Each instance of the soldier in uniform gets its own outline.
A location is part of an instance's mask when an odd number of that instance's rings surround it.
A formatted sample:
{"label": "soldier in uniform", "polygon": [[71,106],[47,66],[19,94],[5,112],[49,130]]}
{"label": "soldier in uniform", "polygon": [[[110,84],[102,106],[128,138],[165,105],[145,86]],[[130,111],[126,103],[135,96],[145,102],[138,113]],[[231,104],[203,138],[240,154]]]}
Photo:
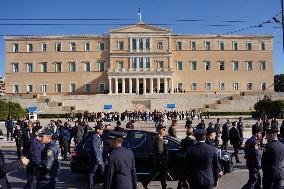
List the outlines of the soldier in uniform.
{"label": "soldier in uniform", "polygon": [[234,152],[232,155],[235,156],[236,163],[242,163],[239,160],[239,155],[238,157],[239,150],[241,143],[241,138],[238,130],[236,126],[236,122],[232,122],[232,127],[229,131],[229,136],[231,145],[233,146]]}
{"label": "soldier in uniform", "polygon": [[244,140],[243,132],[244,128],[243,117],[239,117],[239,121],[237,123],[237,128],[239,132],[241,140],[241,146],[243,143],[243,138]]}
{"label": "soldier in uniform", "polygon": [[257,128],[252,129],[252,134],[253,136],[246,141],[244,149],[246,162],[246,165],[249,171],[249,179],[247,183],[241,188],[243,189],[260,189],[261,182],[261,178],[259,170],[261,169],[261,152],[260,147],[261,135],[262,131],[260,127],[255,127]]}
{"label": "soldier in uniform", "polygon": [[98,170],[103,176],[104,172],[104,163],[102,155],[103,151],[103,145],[101,137],[104,128],[101,122],[99,122],[95,127],[95,133],[91,136],[92,152],[90,156],[90,161],[89,180],[89,189],[95,188],[94,187],[94,178]]}
{"label": "soldier in uniform", "polygon": [[176,131],[177,120],[173,119],[172,122],[172,123],[168,130],[168,134],[173,137],[177,138]]}
{"label": "soldier in uniform", "polygon": [[23,156],[23,140],[22,135],[23,137],[23,131],[21,127],[19,126],[21,125],[16,125],[13,135],[13,138],[14,136],[16,142],[17,152],[18,159],[22,158],[20,157]]}
{"label": "soldier in uniform", "polygon": [[59,154],[59,149],[55,141],[52,140],[53,131],[52,133],[52,131],[48,129],[44,129],[39,135],[41,137],[41,141],[45,146],[41,154],[41,163],[38,168],[37,173],[37,189],[55,189],[56,187],[56,183],[59,170],[59,162],[58,158]]}
{"label": "soldier in uniform", "polygon": [[104,182],[103,189],[136,189],[137,185],[136,173],[134,156],[131,150],[125,149],[127,148],[122,147],[123,138],[125,137],[125,134],[121,132],[114,131],[110,131],[109,134],[109,140],[108,140],[110,148],[112,148],[106,168],[105,180]]}
{"label": "soldier in uniform", "polygon": [[148,184],[153,180],[159,175],[160,175],[160,179],[162,187],[162,189],[166,189],[167,183],[166,185],[167,175],[167,168],[168,154],[167,149],[166,142],[163,138],[166,134],[166,130],[165,132],[166,127],[160,124],[161,125],[157,125],[158,135],[155,136],[153,143],[153,169],[150,176],[147,180],[143,181],[142,184],[145,189],[147,189]]}
{"label": "soldier in uniform", "polygon": [[281,187],[281,180],[283,179],[284,175],[281,166],[284,156],[284,144],[280,142],[277,138],[278,131],[277,127],[271,126],[272,127],[266,129],[267,138],[268,142],[265,147],[263,151],[262,159],[261,160],[261,164],[263,172],[263,188],[266,189],[280,189]]}
{"label": "soldier in uniform", "polygon": [[196,137],[197,142],[188,148],[186,154],[186,161],[185,167],[187,171],[185,174],[190,181],[190,188],[195,189],[211,189],[218,184],[219,171],[218,166],[218,159],[217,154],[215,148],[205,143],[206,133],[205,129],[196,129],[194,133],[195,139]]}
{"label": "soldier in uniform", "polygon": [[218,147],[219,145],[219,140],[221,133],[221,129],[220,118],[217,118],[217,121],[215,125],[214,124],[214,128],[216,132],[216,137],[214,143],[215,141],[215,146]]}

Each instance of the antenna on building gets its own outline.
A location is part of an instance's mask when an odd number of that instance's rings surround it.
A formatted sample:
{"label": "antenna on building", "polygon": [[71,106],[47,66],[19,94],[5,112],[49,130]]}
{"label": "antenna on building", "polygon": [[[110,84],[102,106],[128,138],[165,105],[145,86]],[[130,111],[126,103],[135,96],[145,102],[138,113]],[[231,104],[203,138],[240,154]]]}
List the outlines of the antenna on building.
{"label": "antenna on building", "polygon": [[139,17],[139,22],[142,22],[142,16],[141,9],[139,8],[137,13]]}

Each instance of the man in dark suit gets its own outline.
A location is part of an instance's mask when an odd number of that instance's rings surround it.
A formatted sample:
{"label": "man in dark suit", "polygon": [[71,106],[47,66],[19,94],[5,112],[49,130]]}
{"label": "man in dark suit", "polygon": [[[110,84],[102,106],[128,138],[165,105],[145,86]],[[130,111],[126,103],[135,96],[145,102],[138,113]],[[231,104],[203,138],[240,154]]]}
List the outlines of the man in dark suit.
{"label": "man in dark suit", "polygon": [[280,189],[281,187],[281,181],[284,177],[283,171],[281,167],[282,162],[284,157],[284,144],[282,143],[277,139],[278,129],[275,125],[270,127],[266,129],[267,138],[268,142],[263,151],[262,159],[261,160],[261,164],[263,172],[263,188],[266,189]]}
{"label": "man in dark suit", "polygon": [[211,189],[218,184],[218,176],[219,172],[218,167],[218,159],[215,147],[209,145],[205,143],[206,136],[206,131],[203,129],[196,129],[194,133],[194,135],[197,141],[198,142],[194,144],[187,149],[186,156],[185,167],[187,171],[186,174],[190,182],[190,188],[193,189]]}
{"label": "man in dark suit", "polygon": [[221,148],[225,150],[227,150],[229,138],[229,132],[231,121],[228,119],[224,125],[222,127],[222,134],[221,138],[222,140],[222,144]]}
{"label": "man in dark suit", "polygon": [[236,122],[232,122],[232,127],[229,131],[229,134],[230,142],[234,149],[234,153],[231,155],[235,156],[236,163],[242,163],[239,160],[239,156],[238,156],[240,145],[241,147],[241,142],[242,142],[239,132],[236,126]]}
{"label": "man in dark suit", "polygon": [[125,137],[125,134],[121,132],[114,131],[110,131],[109,134],[109,140],[108,140],[110,148],[112,148],[106,168],[105,180],[104,182],[103,189],[136,189],[137,185],[136,173],[134,156],[132,152],[126,148],[122,147],[123,138]]}
{"label": "man in dark suit", "polygon": [[94,178],[98,170],[102,176],[104,173],[104,163],[102,155],[103,151],[103,145],[101,137],[104,128],[101,122],[97,122],[99,123],[95,126],[95,133],[91,136],[92,152],[90,156],[90,161],[89,180],[89,189],[95,188],[94,187]]}

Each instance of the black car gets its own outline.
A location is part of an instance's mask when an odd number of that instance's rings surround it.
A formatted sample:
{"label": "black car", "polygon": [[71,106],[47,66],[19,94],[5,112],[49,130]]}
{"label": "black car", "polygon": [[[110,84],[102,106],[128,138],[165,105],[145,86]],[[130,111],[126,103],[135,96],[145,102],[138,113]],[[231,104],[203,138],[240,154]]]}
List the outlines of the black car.
{"label": "black car", "polygon": [[[122,145],[127,148],[132,150],[134,154],[135,159],[135,163],[138,180],[150,174],[152,169],[152,154],[153,138],[157,133],[145,131],[137,130],[125,130],[127,136],[124,140]],[[70,166],[73,172],[81,173],[85,173],[88,171],[89,163],[89,153],[91,153],[91,141],[90,136],[95,132],[89,132],[87,136],[76,146],[72,155]],[[165,139],[167,142],[169,157],[168,170],[169,174],[169,180],[178,180],[180,169],[181,171],[184,156],[180,150],[180,141],[175,138],[170,136],[166,136]],[[232,172],[232,167],[233,167],[231,154],[225,151],[217,150],[218,156],[224,173]],[[104,157],[106,157],[109,151],[107,140],[109,132],[105,130],[102,138],[104,146]]]}

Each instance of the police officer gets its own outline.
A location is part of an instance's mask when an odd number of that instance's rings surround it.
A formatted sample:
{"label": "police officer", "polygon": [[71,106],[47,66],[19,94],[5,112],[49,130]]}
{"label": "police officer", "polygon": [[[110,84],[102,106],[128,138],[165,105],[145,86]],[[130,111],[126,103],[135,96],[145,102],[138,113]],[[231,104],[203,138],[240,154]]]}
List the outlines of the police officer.
{"label": "police officer", "polygon": [[215,132],[216,130],[216,137],[214,143],[215,141],[215,146],[218,147],[219,145],[219,139],[221,135],[221,129],[220,118],[217,118],[217,121],[215,125],[214,126]]}
{"label": "police officer", "polygon": [[103,176],[104,172],[104,163],[102,155],[103,151],[103,145],[101,137],[104,128],[101,122],[97,122],[99,123],[95,126],[95,132],[91,137],[92,152],[90,157],[90,161],[89,180],[89,189],[95,188],[94,187],[94,178],[98,170]]}
{"label": "police officer", "polygon": [[261,160],[261,164],[263,172],[263,188],[266,189],[280,189],[281,185],[281,180],[284,176],[281,166],[284,156],[284,144],[282,143],[277,139],[278,129],[277,127],[271,126],[271,127],[266,129],[267,138],[268,142],[265,147],[263,151],[262,159]]}
{"label": "police officer", "polygon": [[17,152],[18,159],[22,158],[20,157],[23,156],[23,140],[22,135],[23,137],[23,131],[21,127],[19,126],[21,125],[16,125],[13,135],[13,138],[14,136],[16,142]]}
{"label": "police officer", "polygon": [[14,122],[11,116],[9,115],[6,120],[5,122],[5,126],[7,131],[7,140],[8,142],[10,136],[10,140],[13,141],[13,137],[12,139],[13,134],[13,130],[15,126]]}
{"label": "police officer", "polygon": [[157,134],[154,138],[153,145],[153,169],[151,173],[149,178],[142,182],[143,187],[146,189],[147,189],[148,184],[153,180],[159,175],[160,175],[160,179],[162,187],[162,189],[166,189],[167,183],[166,185],[167,175],[167,169],[168,153],[167,149],[166,142],[163,137],[166,135],[166,127],[160,124],[157,126],[158,136]]}
{"label": "police officer", "polygon": [[125,134],[121,132],[114,131],[110,131],[109,134],[109,138],[108,142],[110,147],[112,150],[110,154],[109,155],[109,160],[107,165],[106,166],[105,183],[104,181],[103,189],[135,189],[137,185],[136,173],[134,156],[131,150],[125,149],[127,148],[122,147],[123,138],[125,137]]}
{"label": "police officer", "polygon": [[238,157],[239,150],[241,143],[241,138],[238,130],[236,126],[236,122],[232,122],[232,127],[229,131],[229,136],[231,145],[233,146],[234,152],[232,155],[233,156],[235,156],[236,163],[242,163],[239,160],[239,155]]}
{"label": "police officer", "polygon": [[41,142],[41,138],[38,136],[41,131],[42,127],[40,126],[34,126],[32,130],[34,136],[30,141],[28,145],[27,156],[29,160],[30,158],[30,162],[26,169],[27,173],[27,182],[24,188],[25,189],[35,189],[36,187],[36,174],[37,169],[41,163],[41,153],[44,147],[43,143]]}
{"label": "police officer", "polygon": [[59,149],[55,141],[52,140],[53,131],[52,133],[52,131],[48,129],[44,129],[39,135],[41,137],[41,141],[45,146],[41,154],[41,163],[38,168],[37,177],[37,189],[55,189],[56,187],[56,183],[59,170],[59,163],[58,159],[59,153]]}
{"label": "police officer", "polygon": [[187,171],[185,175],[189,179],[190,183],[189,184],[191,189],[211,189],[218,184],[219,171],[218,166],[218,159],[215,147],[209,145],[205,143],[206,133],[205,129],[196,129],[194,133],[195,139],[196,137],[197,142],[188,148],[186,154],[186,161],[185,167]]}
{"label": "police officer", "polygon": [[261,182],[261,178],[259,170],[261,169],[261,151],[260,147],[261,135],[262,131],[260,127],[254,127],[256,128],[252,129],[252,134],[253,136],[246,141],[244,149],[246,162],[246,165],[249,171],[249,179],[247,183],[241,188],[243,189],[260,189]]}

